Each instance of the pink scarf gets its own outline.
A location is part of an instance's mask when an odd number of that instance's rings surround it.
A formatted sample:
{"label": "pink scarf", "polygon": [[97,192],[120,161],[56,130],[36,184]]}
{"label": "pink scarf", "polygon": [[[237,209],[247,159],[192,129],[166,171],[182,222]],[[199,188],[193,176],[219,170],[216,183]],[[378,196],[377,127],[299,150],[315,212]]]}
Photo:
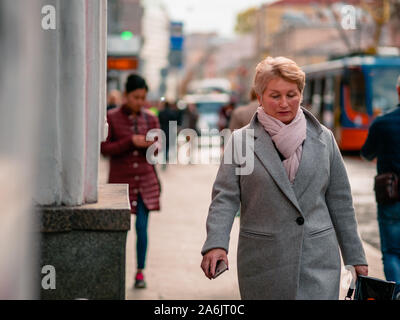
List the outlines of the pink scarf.
{"label": "pink scarf", "polygon": [[288,175],[290,182],[293,183],[298,169],[302,153],[302,144],[306,137],[306,120],[302,109],[300,108],[292,122],[287,125],[275,118],[265,113],[264,108],[260,107],[257,110],[258,119],[268,133],[271,137],[276,147],[285,158],[283,162],[284,167]]}

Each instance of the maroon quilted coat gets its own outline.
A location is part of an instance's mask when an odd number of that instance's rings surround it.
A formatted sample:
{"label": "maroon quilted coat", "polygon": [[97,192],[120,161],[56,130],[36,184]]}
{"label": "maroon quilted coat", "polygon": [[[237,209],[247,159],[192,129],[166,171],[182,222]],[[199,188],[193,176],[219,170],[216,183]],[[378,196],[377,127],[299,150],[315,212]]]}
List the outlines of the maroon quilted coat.
{"label": "maroon quilted coat", "polygon": [[138,194],[140,193],[144,203],[149,210],[160,210],[160,205],[159,201],[160,193],[160,186],[155,167],[146,161],[146,149],[134,146],[132,139],[132,135],[137,134],[146,135],[148,131],[155,128],[159,128],[159,123],[158,118],[143,108],[138,116],[134,118],[131,114],[130,108],[123,106],[109,111],[108,110],[107,117],[109,128],[107,140],[101,144],[101,153],[105,156],[110,156],[110,164],[109,183],[118,183],[129,184],[129,194],[131,206],[131,213],[136,214],[136,210]]}

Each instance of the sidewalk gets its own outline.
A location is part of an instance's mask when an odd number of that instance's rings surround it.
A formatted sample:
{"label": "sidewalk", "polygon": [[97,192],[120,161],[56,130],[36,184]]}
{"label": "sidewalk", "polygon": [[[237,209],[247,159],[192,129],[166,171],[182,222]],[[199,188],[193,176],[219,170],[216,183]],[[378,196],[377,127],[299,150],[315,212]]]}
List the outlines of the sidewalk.
{"label": "sidewalk", "polygon": [[[239,227],[239,219],[236,218],[232,229],[229,254],[230,270],[216,280],[207,279],[200,268],[201,258],[200,251],[206,236],[205,222],[211,197],[211,185],[215,178],[218,167],[202,165],[188,166],[181,166],[171,165],[165,172],[159,171],[163,189],[162,196],[162,212],[152,212],[149,221],[149,243],[147,263],[145,274],[148,288],[143,290],[133,289],[134,278],[136,269],[134,220],[133,216],[131,230],[128,234],[127,247],[126,298],[136,300],[146,299],[155,300],[161,299],[180,300],[192,299],[197,300],[222,299],[233,300],[240,299],[237,280],[236,255]],[[384,279],[383,270],[380,251],[365,242],[364,245],[369,265],[369,275],[375,277]],[[344,286],[341,290],[340,299],[344,298],[348,288]]]}
{"label": "sidewalk", "polygon": [[[214,166],[200,165],[184,166],[170,165],[166,171],[159,170],[159,175],[162,182],[162,212],[152,212],[149,221],[149,243],[147,263],[145,274],[148,288],[143,290],[133,289],[136,262],[135,249],[136,236],[134,231],[128,232],[127,255],[126,299],[164,299],[179,300],[192,299],[196,300],[219,299],[240,299],[237,280],[236,267],[236,259],[237,239],[239,228],[238,220],[236,218],[232,231],[230,252],[228,256],[230,260],[230,270],[216,280],[210,280],[205,277],[200,267],[202,257],[200,251],[206,236],[205,224],[211,196],[211,185],[215,178],[218,167]],[[132,217],[132,226],[130,230],[134,230],[134,217]]]}

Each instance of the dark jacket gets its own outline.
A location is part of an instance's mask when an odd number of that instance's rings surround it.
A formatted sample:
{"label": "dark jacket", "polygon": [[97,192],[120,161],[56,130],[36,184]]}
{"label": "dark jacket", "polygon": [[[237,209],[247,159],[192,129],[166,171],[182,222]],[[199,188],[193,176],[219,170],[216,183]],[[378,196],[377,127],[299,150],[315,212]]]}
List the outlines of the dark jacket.
{"label": "dark jacket", "polygon": [[160,184],[154,166],[146,161],[146,149],[134,146],[132,139],[132,134],[137,134],[146,135],[148,131],[155,128],[159,128],[159,122],[157,117],[144,109],[140,113],[136,121],[132,117],[128,108],[122,107],[110,110],[107,114],[109,129],[107,140],[101,144],[101,151],[103,155],[110,156],[110,164],[109,183],[118,183],[129,184],[129,195],[131,206],[131,211],[135,215],[138,195],[140,193],[144,203],[149,210],[159,210]]}
{"label": "dark jacket", "polygon": [[361,151],[361,155],[368,160],[372,160],[377,156],[377,170],[378,174],[389,172],[394,172],[400,175],[400,103],[396,109],[384,115],[380,116],[374,120],[370,127],[367,139]]}
{"label": "dark jacket", "polygon": [[[167,137],[169,137],[169,129],[170,121],[174,121],[179,125],[180,125],[179,120],[179,112],[176,110],[174,110],[169,107],[165,107],[165,109],[161,111],[160,111],[158,116],[160,125],[166,136]],[[168,138],[167,141],[168,143]]]}

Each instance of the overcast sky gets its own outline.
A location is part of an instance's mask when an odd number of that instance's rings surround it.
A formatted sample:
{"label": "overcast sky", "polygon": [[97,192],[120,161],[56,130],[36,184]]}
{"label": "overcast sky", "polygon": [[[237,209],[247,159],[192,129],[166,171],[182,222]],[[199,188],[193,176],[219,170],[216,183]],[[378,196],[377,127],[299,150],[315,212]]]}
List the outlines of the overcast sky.
{"label": "overcast sky", "polygon": [[257,7],[264,3],[272,2],[268,0],[189,0],[163,0],[168,10],[171,19],[181,21],[183,21],[185,25],[184,27],[185,33],[200,32],[218,32],[221,36],[232,37],[234,36],[234,29],[237,13],[251,7]]}

